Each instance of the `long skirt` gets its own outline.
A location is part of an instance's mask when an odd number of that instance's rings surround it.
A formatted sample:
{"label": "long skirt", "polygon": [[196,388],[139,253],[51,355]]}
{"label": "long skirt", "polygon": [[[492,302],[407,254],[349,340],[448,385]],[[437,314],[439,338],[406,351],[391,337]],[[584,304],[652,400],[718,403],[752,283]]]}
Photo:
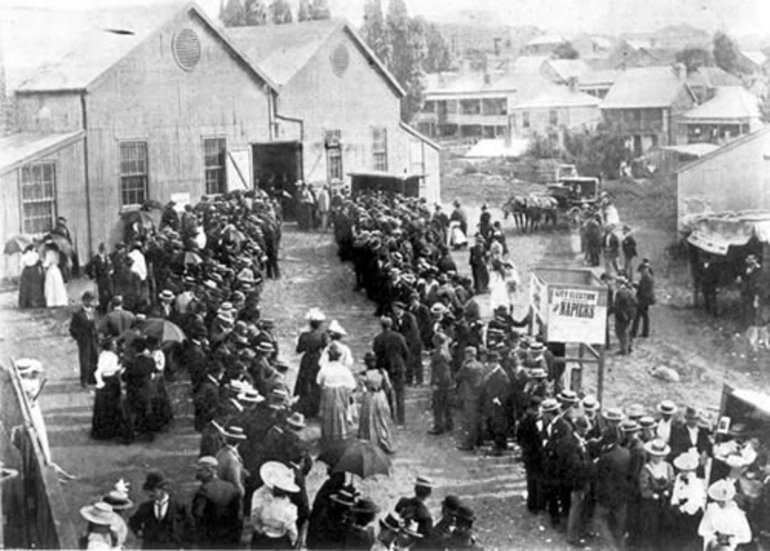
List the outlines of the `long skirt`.
{"label": "long skirt", "polygon": [[44,284],[44,279],[41,267],[37,266],[28,266],[23,269],[20,280],[19,299],[19,308],[38,308],[45,307]]}
{"label": "long skirt", "polygon": [[381,390],[369,391],[364,394],[361,401],[358,436],[361,439],[367,440],[379,445],[386,453],[393,453],[393,448],[390,429],[391,412],[385,392]]}
{"label": "long skirt", "polygon": [[119,436],[123,420],[121,405],[121,393],[119,375],[114,375],[109,377],[104,378],[104,388],[96,390],[93,413],[91,437],[98,440],[108,440]]}
{"label": "long skirt", "polygon": [[151,399],[151,409],[152,413],[150,421],[150,425],[153,431],[158,431],[162,430],[170,423],[173,418],[173,414],[171,402],[168,393],[164,377],[162,374],[157,376],[153,381],[153,391]]}
{"label": "long skirt", "polygon": [[349,409],[349,403],[350,391],[346,388],[341,386],[337,387],[331,387],[325,386],[321,388],[321,402],[319,415],[321,419],[321,439],[322,445],[327,445],[333,442],[346,439],[350,436]]}
{"label": "long skirt", "polygon": [[52,265],[47,268],[45,277],[44,290],[46,305],[47,308],[56,307],[60,307],[67,306],[68,302],[67,290],[60,270],[58,266]]}

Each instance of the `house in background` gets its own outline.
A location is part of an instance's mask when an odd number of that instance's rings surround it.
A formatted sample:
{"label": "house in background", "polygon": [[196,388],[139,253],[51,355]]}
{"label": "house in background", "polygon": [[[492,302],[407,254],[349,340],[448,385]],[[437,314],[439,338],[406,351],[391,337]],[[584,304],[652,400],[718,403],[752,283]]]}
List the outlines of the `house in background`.
{"label": "house in background", "polygon": [[579,83],[591,71],[590,67],[581,59],[547,59],[541,65],[540,70],[542,75],[556,84],[565,85],[576,79]]}
{"label": "house in background", "polygon": [[714,97],[717,88],[722,87],[738,87],[743,85],[740,79],[718,67],[699,67],[698,69],[687,74],[687,84],[695,95],[699,103],[703,103]]}
{"label": "house in background", "polygon": [[521,55],[530,56],[550,56],[554,51],[558,47],[565,42],[565,38],[559,34],[553,33],[546,33],[532,39],[524,45],[520,52]]}
{"label": "house in background", "polygon": [[627,146],[637,156],[641,156],[653,147],[671,145],[680,142],[675,122],[678,116],[696,106],[696,99],[686,82],[686,72],[683,65],[628,69],[620,74],[601,105],[603,117],[609,123],[618,127],[625,137]]}
{"label": "house in background", "polygon": [[691,144],[698,143],[725,144],[743,135],[753,133],[762,127],[759,105],[757,98],[741,86],[727,86],[716,88],[713,98],[689,111],[682,114],[679,120],[684,127],[683,133],[686,137],[686,143]]}

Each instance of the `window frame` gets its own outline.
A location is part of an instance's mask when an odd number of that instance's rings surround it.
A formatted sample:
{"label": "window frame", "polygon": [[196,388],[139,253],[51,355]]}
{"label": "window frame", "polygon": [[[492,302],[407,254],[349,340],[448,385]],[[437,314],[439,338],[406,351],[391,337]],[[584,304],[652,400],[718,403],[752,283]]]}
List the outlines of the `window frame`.
{"label": "window frame", "polygon": [[559,123],[559,114],[558,109],[549,109],[549,126],[556,127],[558,127]]}
{"label": "window frame", "polygon": [[[372,162],[373,170],[377,171],[386,172],[388,171],[388,152],[387,127],[383,126],[372,126]],[[378,140],[378,132],[381,132],[381,140]],[[381,148],[377,146],[381,144]]]}
{"label": "window frame", "polygon": [[[220,195],[227,192],[227,140],[225,136],[220,136],[214,135],[212,136],[203,136],[202,141],[203,155],[204,187],[206,195]],[[220,155],[222,155],[221,166],[216,165],[212,166],[208,166],[207,142],[214,142],[212,141],[222,142],[222,147]],[[220,189],[214,190],[210,189],[209,172],[220,171],[221,175],[221,182],[216,182]]]}
{"label": "window frame", "polygon": [[[121,209],[125,209],[140,206],[149,199],[149,193],[150,183],[149,176],[150,172],[149,167],[149,145],[147,140],[133,139],[135,140],[123,140],[119,141],[119,185],[118,189]],[[123,173],[124,158],[123,155],[124,147],[137,146],[141,146],[140,150],[144,150],[144,172]],[[140,190],[136,189],[125,190],[124,179],[141,178],[144,177],[144,182],[142,192],[144,196],[142,201],[136,202],[126,202],[126,192],[138,194]],[[140,159],[131,159],[135,162]]]}
{"label": "window frame", "polygon": [[[45,234],[53,228],[56,220],[58,207],[57,200],[57,164],[55,160],[41,161],[30,163],[21,167],[18,172],[19,192],[20,210],[21,218],[20,222],[22,234],[35,235]],[[32,174],[34,181],[34,170],[39,169],[41,175],[44,175],[44,167],[50,167],[52,175],[50,197],[25,198],[25,186],[31,182],[25,182],[25,173]],[[26,223],[40,220],[45,220],[43,216],[31,214],[27,215],[25,207],[33,205],[46,205],[50,205],[50,218],[47,225],[39,228],[34,225],[30,227]],[[46,183],[44,178],[40,183],[43,191],[45,191]],[[33,180],[32,185],[36,185]]]}
{"label": "window frame", "polygon": [[528,111],[523,111],[522,114],[522,128],[525,129],[530,129],[531,125],[530,112]]}
{"label": "window frame", "polygon": [[327,179],[330,182],[342,182],[344,179],[344,172],[341,141],[341,129],[329,129],[324,131],[324,142],[326,145],[326,157]]}

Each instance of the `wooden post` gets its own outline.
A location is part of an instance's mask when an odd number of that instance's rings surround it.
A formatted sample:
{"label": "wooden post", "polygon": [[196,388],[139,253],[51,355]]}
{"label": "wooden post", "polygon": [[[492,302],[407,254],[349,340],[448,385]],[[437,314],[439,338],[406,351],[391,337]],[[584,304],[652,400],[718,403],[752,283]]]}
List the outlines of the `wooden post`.
{"label": "wooden post", "polygon": [[598,359],[597,389],[597,399],[601,404],[603,401],[604,378],[605,364],[605,347],[600,347],[600,351]]}
{"label": "wooden post", "polygon": [[582,384],[582,377],[584,368],[584,364],[583,360],[585,352],[584,343],[579,343],[578,356],[579,360],[577,363],[577,368],[573,367],[571,374],[571,381],[570,388],[577,393],[581,392]]}

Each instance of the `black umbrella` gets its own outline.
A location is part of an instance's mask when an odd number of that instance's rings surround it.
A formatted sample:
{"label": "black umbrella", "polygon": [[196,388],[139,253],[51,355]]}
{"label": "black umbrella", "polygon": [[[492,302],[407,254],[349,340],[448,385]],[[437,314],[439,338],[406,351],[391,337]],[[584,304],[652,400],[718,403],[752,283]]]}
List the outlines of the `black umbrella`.
{"label": "black umbrella", "polygon": [[391,460],[384,451],[377,445],[369,441],[357,439],[348,439],[331,444],[319,455],[318,459],[330,465],[334,472],[346,472],[357,475],[362,478],[366,478],[379,474],[390,474]]}
{"label": "black umbrella", "polygon": [[33,243],[32,239],[22,235],[18,235],[10,238],[5,244],[4,254],[11,255],[23,252],[25,248]]}

